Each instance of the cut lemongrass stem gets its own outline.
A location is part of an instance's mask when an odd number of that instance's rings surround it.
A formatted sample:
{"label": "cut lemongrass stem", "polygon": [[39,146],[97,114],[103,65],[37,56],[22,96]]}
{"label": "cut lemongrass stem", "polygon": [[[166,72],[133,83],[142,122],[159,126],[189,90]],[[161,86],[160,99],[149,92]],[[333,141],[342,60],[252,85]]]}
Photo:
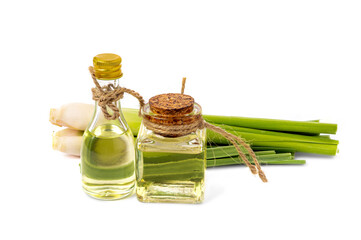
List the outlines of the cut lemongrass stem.
{"label": "cut lemongrass stem", "polygon": [[[337,130],[337,124],[323,123],[319,123],[319,120],[303,121],[278,120],[276,119],[251,118],[243,117],[220,116],[210,115],[203,115],[204,119],[212,123],[224,124],[232,126],[237,126],[258,129],[278,131],[289,132],[296,132],[306,134],[314,133],[315,134],[324,133],[331,134],[335,134]],[[54,124],[61,126],[70,127],[80,130],[85,130],[85,129],[89,122],[93,113],[94,105],[86,104],[71,103],[64,105],[58,109],[52,109],[50,116],[50,121]],[[137,134],[141,123],[141,119],[138,114],[140,110],[136,109],[124,108],[122,110],[126,120],[130,126],[134,134]]]}

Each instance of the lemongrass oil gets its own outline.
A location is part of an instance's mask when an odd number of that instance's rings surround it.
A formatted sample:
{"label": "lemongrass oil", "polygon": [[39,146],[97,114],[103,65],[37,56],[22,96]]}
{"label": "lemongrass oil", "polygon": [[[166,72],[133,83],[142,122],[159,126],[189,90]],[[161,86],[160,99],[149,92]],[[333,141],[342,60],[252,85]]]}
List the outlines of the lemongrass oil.
{"label": "lemongrass oil", "polygon": [[[94,198],[106,200],[122,199],[133,194],[135,186],[135,157],[134,140],[133,135],[121,111],[120,100],[115,103],[119,111],[119,116],[114,119],[110,120],[104,117],[102,110],[97,101],[95,111],[91,121],[83,136],[83,140],[81,150],[81,161],[82,183],[83,188],[86,193]],[[95,76],[97,81],[101,87],[117,86],[119,79],[122,75],[120,68],[121,58],[114,54],[101,54],[94,57],[94,64]],[[111,110],[107,108],[106,110],[109,114],[113,114]]]}
{"label": "lemongrass oil", "polygon": [[[187,203],[199,203],[203,201],[204,197],[204,192],[206,161],[206,129],[200,129],[187,133],[177,134],[179,133],[172,134],[162,131],[163,127],[168,128],[178,124],[178,126],[191,125],[201,114],[201,110],[199,105],[193,103],[189,106],[186,105],[177,109],[172,109],[172,104],[168,105],[170,111],[157,108],[151,98],[149,103],[144,106],[142,113],[143,119],[138,136],[136,146],[137,151],[136,166],[137,187],[136,192],[138,200],[145,202],[164,202]],[[174,100],[181,105],[186,95],[182,96],[176,96],[175,100],[171,95],[169,101],[171,104]],[[148,129],[154,124],[161,127],[158,129]],[[144,123],[148,120],[148,126]]]}

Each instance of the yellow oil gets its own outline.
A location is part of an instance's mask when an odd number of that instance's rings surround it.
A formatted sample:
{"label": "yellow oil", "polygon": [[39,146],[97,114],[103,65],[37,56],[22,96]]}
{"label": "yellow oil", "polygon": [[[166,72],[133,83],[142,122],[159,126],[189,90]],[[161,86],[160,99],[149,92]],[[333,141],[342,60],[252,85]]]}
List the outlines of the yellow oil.
{"label": "yellow oil", "polygon": [[144,152],[138,151],[137,155],[139,156],[138,164],[142,164],[142,173],[138,175],[141,176],[137,181],[137,196],[140,201],[147,202],[168,202],[191,203],[198,203],[204,200],[204,183],[205,167],[204,152],[200,152],[195,154],[185,153],[173,153],[169,152],[165,153],[159,152]]}
{"label": "yellow oil", "polygon": [[134,160],[135,160],[134,143],[134,139],[130,130],[125,131],[119,126],[112,124],[106,124],[97,127],[92,131],[87,130],[84,134],[81,155],[81,164],[83,188],[87,194],[98,199],[111,200],[124,198],[133,194],[135,185]]}
{"label": "yellow oil", "polygon": [[[206,164],[206,154],[204,145],[200,143],[199,137],[195,135],[191,135],[175,138],[160,137],[151,133],[145,134],[144,128],[140,132],[141,136],[138,135],[136,165],[137,186],[136,193],[138,200],[145,202],[162,202],[185,203],[199,203],[203,201],[204,197],[204,191]],[[205,130],[200,136],[205,138]]]}

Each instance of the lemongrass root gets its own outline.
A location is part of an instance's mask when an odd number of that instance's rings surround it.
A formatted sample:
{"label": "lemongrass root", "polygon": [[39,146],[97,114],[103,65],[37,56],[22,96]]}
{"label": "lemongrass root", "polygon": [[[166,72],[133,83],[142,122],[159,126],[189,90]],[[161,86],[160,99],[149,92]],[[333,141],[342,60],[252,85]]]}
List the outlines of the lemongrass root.
{"label": "lemongrass root", "polygon": [[[84,131],[87,127],[93,115],[94,106],[90,104],[80,103],[71,103],[63,105],[57,109],[50,109],[50,122],[55,125],[63,127],[68,127],[73,129],[82,130]],[[138,110],[134,109],[122,108],[122,112],[132,132],[135,137],[137,135],[141,124],[141,119],[138,115]]]}
{"label": "lemongrass root", "polygon": [[83,131],[67,128],[53,133],[52,143],[52,147],[53,149],[67,154],[76,156],[80,156],[80,151],[82,140]]}
{"label": "lemongrass root", "polygon": [[74,129],[81,130],[85,130],[91,119],[94,111],[94,106],[89,104],[79,103],[71,103],[63,105],[58,109],[52,108],[50,111],[50,122],[55,125],[63,127],[68,127]]}

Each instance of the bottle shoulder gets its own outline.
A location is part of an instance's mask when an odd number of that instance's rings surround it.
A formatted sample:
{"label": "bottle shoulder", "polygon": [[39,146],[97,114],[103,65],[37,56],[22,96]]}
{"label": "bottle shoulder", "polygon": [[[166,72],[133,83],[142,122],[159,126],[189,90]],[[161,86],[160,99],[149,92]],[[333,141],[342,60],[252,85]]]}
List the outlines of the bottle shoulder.
{"label": "bottle shoulder", "polygon": [[131,130],[122,113],[121,113],[119,117],[113,120],[109,120],[105,118],[102,111],[101,111],[98,106],[95,110],[94,114],[88,126],[87,131],[92,132],[97,131],[95,130],[101,127],[106,125],[109,126],[113,126],[118,132],[121,131],[125,133],[125,132],[129,132],[132,134]]}

